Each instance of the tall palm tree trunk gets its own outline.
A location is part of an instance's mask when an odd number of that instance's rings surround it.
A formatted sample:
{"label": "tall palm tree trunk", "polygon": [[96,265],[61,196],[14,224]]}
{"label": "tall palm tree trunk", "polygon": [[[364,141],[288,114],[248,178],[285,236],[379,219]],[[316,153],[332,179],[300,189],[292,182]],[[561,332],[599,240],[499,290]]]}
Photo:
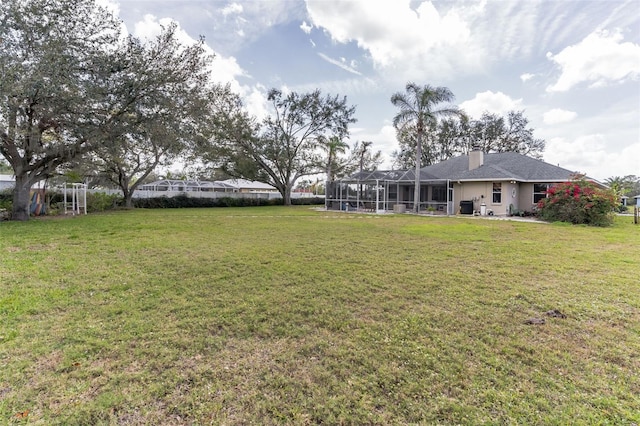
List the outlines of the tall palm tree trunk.
{"label": "tall palm tree trunk", "polygon": [[420,173],[422,141],[422,134],[418,133],[417,141],[415,167],[415,177],[414,200],[414,205],[413,209],[415,213],[419,213],[420,205]]}

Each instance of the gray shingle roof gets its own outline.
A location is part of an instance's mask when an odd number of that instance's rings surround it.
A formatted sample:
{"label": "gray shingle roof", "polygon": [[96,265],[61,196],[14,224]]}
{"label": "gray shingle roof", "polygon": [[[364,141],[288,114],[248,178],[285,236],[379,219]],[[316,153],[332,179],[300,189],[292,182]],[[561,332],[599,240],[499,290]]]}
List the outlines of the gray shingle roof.
{"label": "gray shingle roof", "polygon": [[492,153],[484,154],[483,165],[473,170],[468,170],[469,156],[465,155],[449,159],[437,164],[425,167],[420,170],[442,179],[461,180],[507,180],[547,182],[568,180],[575,172],[523,155],[512,152],[505,153]]}
{"label": "gray shingle roof", "polygon": [[[575,172],[520,154],[511,152],[503,153],[484,153],[483,158],[483,165],[473,170],[469,170],[469,155],[456,157],[422,168],[420,176],[422,182],[442,180],[467,181],[499,181],[512,180],[520,182],[559,182],[569,180]],[[415,171],[411,170],[379,171],[366,171],[352,175],[348,180],[358,180],[362,181],[373,180],[408,181],[412,183],[415,179]]]}

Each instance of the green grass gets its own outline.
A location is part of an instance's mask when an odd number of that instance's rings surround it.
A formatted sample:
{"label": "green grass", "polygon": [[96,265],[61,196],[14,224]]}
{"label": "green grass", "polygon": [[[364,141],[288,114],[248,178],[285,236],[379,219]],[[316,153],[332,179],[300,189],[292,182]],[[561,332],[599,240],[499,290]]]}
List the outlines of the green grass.
{"label": "green grass", "polygon": [[[25,223],[0,223],[0,424],[74,425],[207,424],[602,424],[631,425],[640,421],[640,227],[620,217],[612,228],[599,228],[505,221],[402,215],[382,216],[318,212],[306,207],[262,207],[238,209],[139,210],[64,219],[35,220]],[[545,317],[544,312],[559,308],[568,318]],[[546,318],[544,326],[524,324],[531,317]]]}

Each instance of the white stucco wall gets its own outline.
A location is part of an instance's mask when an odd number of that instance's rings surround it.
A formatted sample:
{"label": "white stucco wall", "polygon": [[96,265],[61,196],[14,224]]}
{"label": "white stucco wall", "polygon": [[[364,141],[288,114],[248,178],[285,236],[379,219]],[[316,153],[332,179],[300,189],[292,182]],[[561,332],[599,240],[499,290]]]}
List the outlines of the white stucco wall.
{"label": "white stucco wall", "polygon": [[508,182],[500,181],[496,181],[502,184],[501,199],[500,203],[493,203],[493,182],[472,182],[454,183],[454,205],[456,214],[459,210],[460,206],[460,201],[473,201],[474,210],[480,210],[483,202],[486,206],[487,211],[492,211],[494,215],[507,215],[510,203],[517,204],[517,198],[512,198],[512,189],[517,188],[517,184],[513,185]]}
{"label": "white stucco wall", "polygon": [[474,201],[474,210],[480,210],[483,201],[486,205],[487,210],[492,210],[495,215],[508,215],[510,206],[513,205],[513,209],[532,212],[534,209],[533,197],[534,183],[523,183],[508,181],[496,181],[502,183],[502,199],[500,203],[493,203],[493,182],[470,182],[454,183],[454,210],[457,214],[459,210],[461,200],[469,200]]}

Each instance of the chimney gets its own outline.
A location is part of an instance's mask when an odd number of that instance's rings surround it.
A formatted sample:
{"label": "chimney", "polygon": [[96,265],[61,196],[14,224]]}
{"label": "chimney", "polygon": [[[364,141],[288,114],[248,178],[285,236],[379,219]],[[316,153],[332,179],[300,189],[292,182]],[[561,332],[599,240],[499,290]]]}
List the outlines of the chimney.
{"label": "chimney", "polygon": [[483,152],[480,146],[474,145],[469,155],[469,170],[473,170],[481,167],[484,163]]}

